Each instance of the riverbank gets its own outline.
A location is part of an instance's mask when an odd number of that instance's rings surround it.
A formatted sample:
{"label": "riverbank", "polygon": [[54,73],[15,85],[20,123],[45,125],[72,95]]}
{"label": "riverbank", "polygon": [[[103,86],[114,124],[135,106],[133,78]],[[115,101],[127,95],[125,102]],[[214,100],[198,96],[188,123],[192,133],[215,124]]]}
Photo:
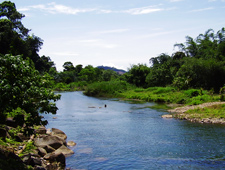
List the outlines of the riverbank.
{"label": "riverbank", "polygon": [[[206,123],[221,124],[225,124],[225,117],[223,110],[225,109],[225,102],[206,102],[208,103],[204,103],[197,105],[189,105],[168,110],[172,115],[171,117],[174,117],[179,119],[188,120],[192,122]],[[222,112],[223,112],[223,113],[219,113]]]}
{"label": "riverbank", "polygon": [[4,126],[6,127],[0,129],[2,138],[0,148],[0,169],[7,169],[12,170],[16,169],[21,170],[38,170],[61,170],[65,169],[66,163],[66,157],[75,153],[68,147],[72,147],[77,144],[71,141],[66,142],[67,136],[64,132],[60,130],[55,128],[47,129],[43,126],[36,128],[35,133],[29,137],[25,136],[21,133],[17,132],[14,137],[11,137],[9,130],[14,128],[9,126]]}

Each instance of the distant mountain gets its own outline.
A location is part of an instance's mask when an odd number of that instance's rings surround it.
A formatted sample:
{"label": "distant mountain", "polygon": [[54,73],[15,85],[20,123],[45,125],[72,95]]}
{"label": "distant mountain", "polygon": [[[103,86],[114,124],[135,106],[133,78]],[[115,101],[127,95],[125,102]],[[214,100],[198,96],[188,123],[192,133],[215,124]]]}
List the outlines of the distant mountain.
{"label": "distant mountain", "polygon": [[115,67],[103,66],[99,66],[96,68],[107,70],[112,70],[117,72],[117,73],[122,75],[122,74],[126,73],[126,71],[121,69],[113,68]]}

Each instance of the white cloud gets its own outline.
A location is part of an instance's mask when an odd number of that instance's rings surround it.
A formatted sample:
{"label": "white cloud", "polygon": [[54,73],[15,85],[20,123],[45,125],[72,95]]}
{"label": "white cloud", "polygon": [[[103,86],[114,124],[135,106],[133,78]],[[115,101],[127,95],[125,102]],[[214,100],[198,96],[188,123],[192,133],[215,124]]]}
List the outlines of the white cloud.
{"label": "white cloud", "polygon": [[52,3],[48,3],[47,5],[42,4],[38,5],[30,6],[23,8],[20,9],[24,11],[30,11],[28,10],[35,9],[42,10],[49,13],[55,14],[59,13],[64,14],[70,14],[75,15],[79,13],[92,12],[97,10],[93,8],[82,9],[74,8],[73,8],[66,6],[57,4],[53,2]]}
{"label": "white cloud", "polygon": [[160,11],[161,11],[165,10],[161,8],[157,8],[153,6],[147,6],[149,7],[135,8],[127,10],[124,10],[124,13],[133,14],[131,15],[136,15],[147,14]]}
{"label": "white cloud", "polygon": [[107,43],[100,39],[87,39],[85,40],[80,40],[79,43],[81,43],[85,46],[92,48],[93,47],[97,47],[109,49],[115,48],[119,45],[113,44],[111,44]]}
{"label": "white cloud", "polygon": [[189,11],[191,12],[200,12],[204,11],[213,10],[215,8],[212,7],[208,7],[210,8],[205,8],[193,10]]}

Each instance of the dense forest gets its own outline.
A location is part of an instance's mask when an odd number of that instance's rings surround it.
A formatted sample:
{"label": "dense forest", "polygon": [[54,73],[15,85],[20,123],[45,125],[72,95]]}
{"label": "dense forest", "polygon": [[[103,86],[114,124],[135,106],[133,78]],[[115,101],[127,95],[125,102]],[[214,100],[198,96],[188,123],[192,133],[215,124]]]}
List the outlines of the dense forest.
{"label": "dense forest", "polygon": [[110,84],[114,86],[110,91],[123,91],[130,87],[138,87],[146,89],[152,87],[172,87],[178,90],[186,90],[192,88],[205,90],[209,90],[213,93],[219,93],[225,84],[225,29],[223,28],[216,32],[210,29],[195,38],[188,36],[186,38],[186,42],[173,45],[178,51],[171,55],[163,53],[158,56],[149,59],[151,66],[149,67],[145,64],[135,64],[131,66],[125,74],[119,74],[111,69],[105,69],[102,67],[94,67],[90,65],[84,67],[80,64],[76,65],[69,61],[63,64],[63,71],[58,72],[52,59],[46,56],[39,56],[38,52],[43,44],[43,40],[35,35],[30,35],[30,30],[22,24],[22,18],[25,16],[17,11],[15,4],[9,1],[5,1],[0,4],[0,78],[1,76],[0,91],[1,95],[0,100],[0,112],[1,122],[4,122],[8,113],[19,114],[28,116],[24,120],[28,127],[32,124],[46,124],[47,122],[42,121],[37,112],[52,113],[56,113],[57,108],[54,103],[49,101],[57,101],[60,97],[54,94],[51,90],[86,90],[86,94],[91,95],[97,95],[98,91],[92,88],[102,87],[102,89]]}

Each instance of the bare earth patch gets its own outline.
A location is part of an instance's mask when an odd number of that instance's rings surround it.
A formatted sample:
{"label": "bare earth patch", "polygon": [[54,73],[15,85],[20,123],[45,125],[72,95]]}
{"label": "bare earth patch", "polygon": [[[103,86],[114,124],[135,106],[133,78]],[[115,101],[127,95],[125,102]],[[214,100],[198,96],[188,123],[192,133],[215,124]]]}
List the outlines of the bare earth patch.
{"label": "bare earth patch", "polygon": [[185,113],[186,111],[191,110],[198,108],[200,108],[209,107],[214,105],[225,104],[225,102],[208,102],[210,103],[205,103],[198,105],[192,105],[180,107],[176,107],[178,108],[168,110],[168,112],[172,113],[176,113],[172,116],[180,119],[184,119],[187,120],[194,122],[209,123],[214,123],[225,124],[225,119],[219,118],[207,118],[199,119],[197,113],[193,118],[193,115],[189,116],[191,115]]}

